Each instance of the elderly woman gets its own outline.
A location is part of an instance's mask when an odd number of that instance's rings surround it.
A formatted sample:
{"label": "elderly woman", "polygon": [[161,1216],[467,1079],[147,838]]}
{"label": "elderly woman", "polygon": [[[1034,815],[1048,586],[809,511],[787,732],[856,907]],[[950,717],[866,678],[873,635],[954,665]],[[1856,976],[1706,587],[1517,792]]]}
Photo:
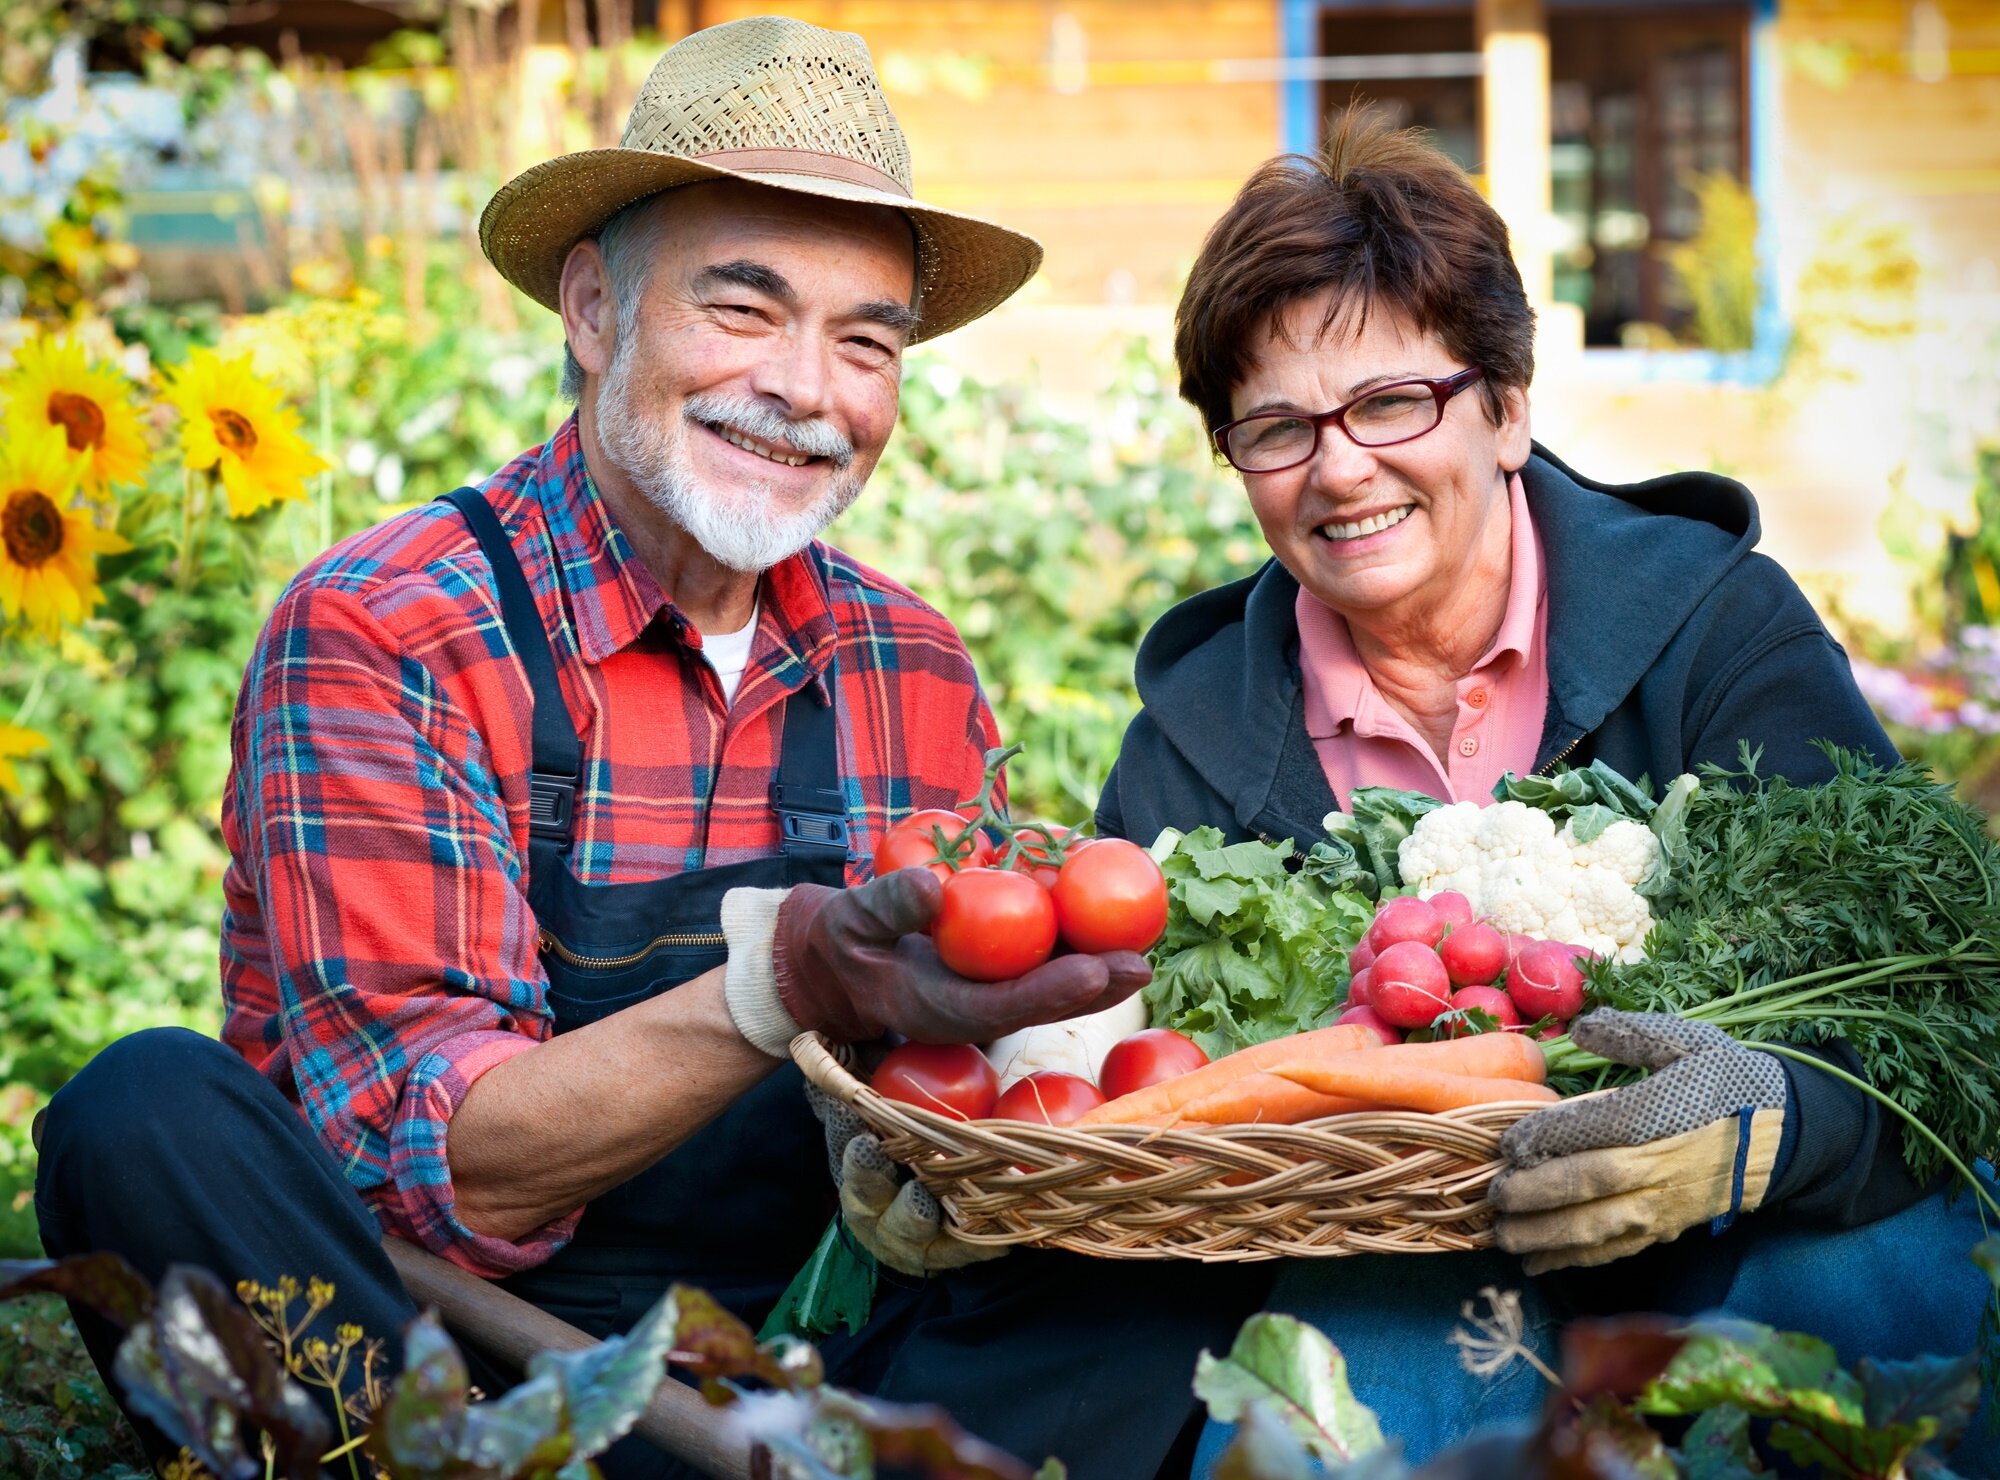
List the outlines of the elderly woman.
{"label": "elderly woman", "polygon": [[[1136,673],[1143,702],[1102,796],[1100,830],[1148,841],[1163,827],[1217,826],[1232,837],[1312,838],[1358,786],[1413,788],[1443,799],[1484,801],[1501,775],[1600,759],[1628,776],[1667,777],[1760,745],[1763,770],[1808,782],[1830,773],[1815,738],[1892,756],[1839,648],[1784,570],[1757,552],[1758,514],[1747,490],[1720,475],[1684,474],[1624,487],[1589,481],[1530,440],[1533,318],[1499,218],[1455,165],[1416,136],[1349,114],[1318,159],[1280,158],[1257,172],[1207,238],[1179,306],[1176,345],[1182,388],[1237,471],[1274,557],[1256,574],[1168,612],[1143,642]],[[1309,1317],[1346,1349],[1355,1386],[1417,1459],[1484,1421],[1534,1412],[1540,1380],[1524,1368],[1494,1383],[1461,1374],[1448,1341],[1463,1302],[1485,1285],[1525,1290],[1532,1337],[1576,1312],[1728,1310],[1834,1339],[1845,1358],[1971,1350],[1983,1283],[1965,1256],[1978,1227],[1911,1183],[1877,1104],[1826,1076],[1666,1018],[1603,1014],[1594,1048],[1659,1070],[1642,1085],[1525,1119],[1503,1147],[1513,1164],[1495,1189],[1503,1254],[1302,1262],[1281,1279],[1271,1303]],[[1898,1302],[1842,1298],[1842,1288],[1898,1291]]]}

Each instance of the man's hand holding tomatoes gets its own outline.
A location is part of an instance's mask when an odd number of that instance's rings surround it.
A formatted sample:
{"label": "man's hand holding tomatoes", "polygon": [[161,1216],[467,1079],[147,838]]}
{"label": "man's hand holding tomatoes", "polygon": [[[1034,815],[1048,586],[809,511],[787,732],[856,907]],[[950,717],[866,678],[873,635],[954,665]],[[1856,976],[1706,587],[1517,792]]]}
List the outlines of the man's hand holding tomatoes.
{"label": "man's hand holding tomatoes", "polygon": [[773,1057],[783,1057],[795,1034],[813,1028],[840,1042],[866,1041],[889,1033],[926,1043],[982,1043],[1024,1027],[1097,1011],[1125,998],[1151,980],[1145,957],[1133,951],[1063,955],[1004,980],[974,980],[945,966],[926,931],[938,916],[944,887],[927,868],[910,866],[846,890],[803,884],[788,891],[734,890],[725,899],[721,918],[731,946],[725,989],[731,1014],[748,1040]]}

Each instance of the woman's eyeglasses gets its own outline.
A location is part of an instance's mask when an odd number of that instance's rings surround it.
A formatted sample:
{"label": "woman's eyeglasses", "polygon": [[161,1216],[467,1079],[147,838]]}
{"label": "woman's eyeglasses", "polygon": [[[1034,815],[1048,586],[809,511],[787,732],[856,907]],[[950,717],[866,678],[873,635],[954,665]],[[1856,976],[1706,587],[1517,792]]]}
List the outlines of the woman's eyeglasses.
{"label": "woman's eyeglasses", "polygon": [[1357,445],[1376,449],[1410,441],[1431,431],[1442,421],[1449,400],[1484,377],[1483,369],[1475,366],[1442,379],[1401,381],[1377,387],[1343,405],[1318,414],[1261,413],[1220,426],[1213,436],[1218,450],[1239,471],[1254,473],[1281,471],[1306,463],[1315,455],[1323,426],[1334,423]]}

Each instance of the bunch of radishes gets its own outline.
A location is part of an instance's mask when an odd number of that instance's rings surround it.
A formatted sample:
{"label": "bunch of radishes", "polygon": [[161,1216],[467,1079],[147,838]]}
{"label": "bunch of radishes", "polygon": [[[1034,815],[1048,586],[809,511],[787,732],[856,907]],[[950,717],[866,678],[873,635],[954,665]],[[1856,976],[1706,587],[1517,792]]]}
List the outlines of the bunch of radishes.
{"label": "bunch of radishes", "polygon": [[1484,920],[1474,920],[1469,900],[1461,892],[1443,891],[1425,899],[1410,895],[1384,901],[1364,938],[1351,954],[1348,1005],[1336,1021],[1367,1025],[1389,1042],[1401,1042],[1408,1031],[1435,1028],[1449,1037],[1472,1031],[1477,1011],[1503,1029],[1534,1028],[1540,1037],[1558,1037],[1584,1004],[1585,980],[1578,960],[1590,958],[1584,948],[1520,935],[1504,935]]}

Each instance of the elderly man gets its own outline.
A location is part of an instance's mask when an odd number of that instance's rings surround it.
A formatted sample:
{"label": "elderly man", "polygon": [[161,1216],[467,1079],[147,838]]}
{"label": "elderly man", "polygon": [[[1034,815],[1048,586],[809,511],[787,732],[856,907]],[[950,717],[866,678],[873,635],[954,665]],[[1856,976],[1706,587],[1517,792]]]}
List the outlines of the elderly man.
{"label": "elderly man", "polygon": [[[814,539],[859,493],[895,426],[903,349],[991,310],[1033,274],[1041,253],[1029,238],[912,200],[906,148],[858,39],[768,17],[697,33],[666,53],[641,92],[621,147],[554,159],[506,185],[486,210],[482,241],[499,271],[563,317],[576,415],[485,483],[353,537],[311,564],[280,599],[250,664],[234,722],[223,948],[224,1045],[175,1029],[143,1033],[111,1047],[52,1103],[37,1194],[44,1243],[55,1254],[112,1247],[156,1278],[170,1261],[200,1263],[228,1279],[320,1276],[338,1290],[323,1319],[393,1338],[415,1312],[377,1243],[383,1230],[414,1240],[599,1335],[626,1327],[675,1279],[701,1284],[756,1323],[812,1248],[834,1204],[822,1138],[784,1052],[798,1030],[964,1042],[1109,1005],[1147,980],[1137,955],[1066,956],[1012,982],[971,984],[944,969],[922,935],[940,888],[924,868],[867,880],[874,840],[901,815],[970,797],[997,732],[957,633],[913,594]],[[835,1360],[836,1377],[871,1385],[889,1344],[878,1331]],[[81,1318],[107,1371],[111,1333]],[[628,1450],[610,1473],[654,1473]]]}

